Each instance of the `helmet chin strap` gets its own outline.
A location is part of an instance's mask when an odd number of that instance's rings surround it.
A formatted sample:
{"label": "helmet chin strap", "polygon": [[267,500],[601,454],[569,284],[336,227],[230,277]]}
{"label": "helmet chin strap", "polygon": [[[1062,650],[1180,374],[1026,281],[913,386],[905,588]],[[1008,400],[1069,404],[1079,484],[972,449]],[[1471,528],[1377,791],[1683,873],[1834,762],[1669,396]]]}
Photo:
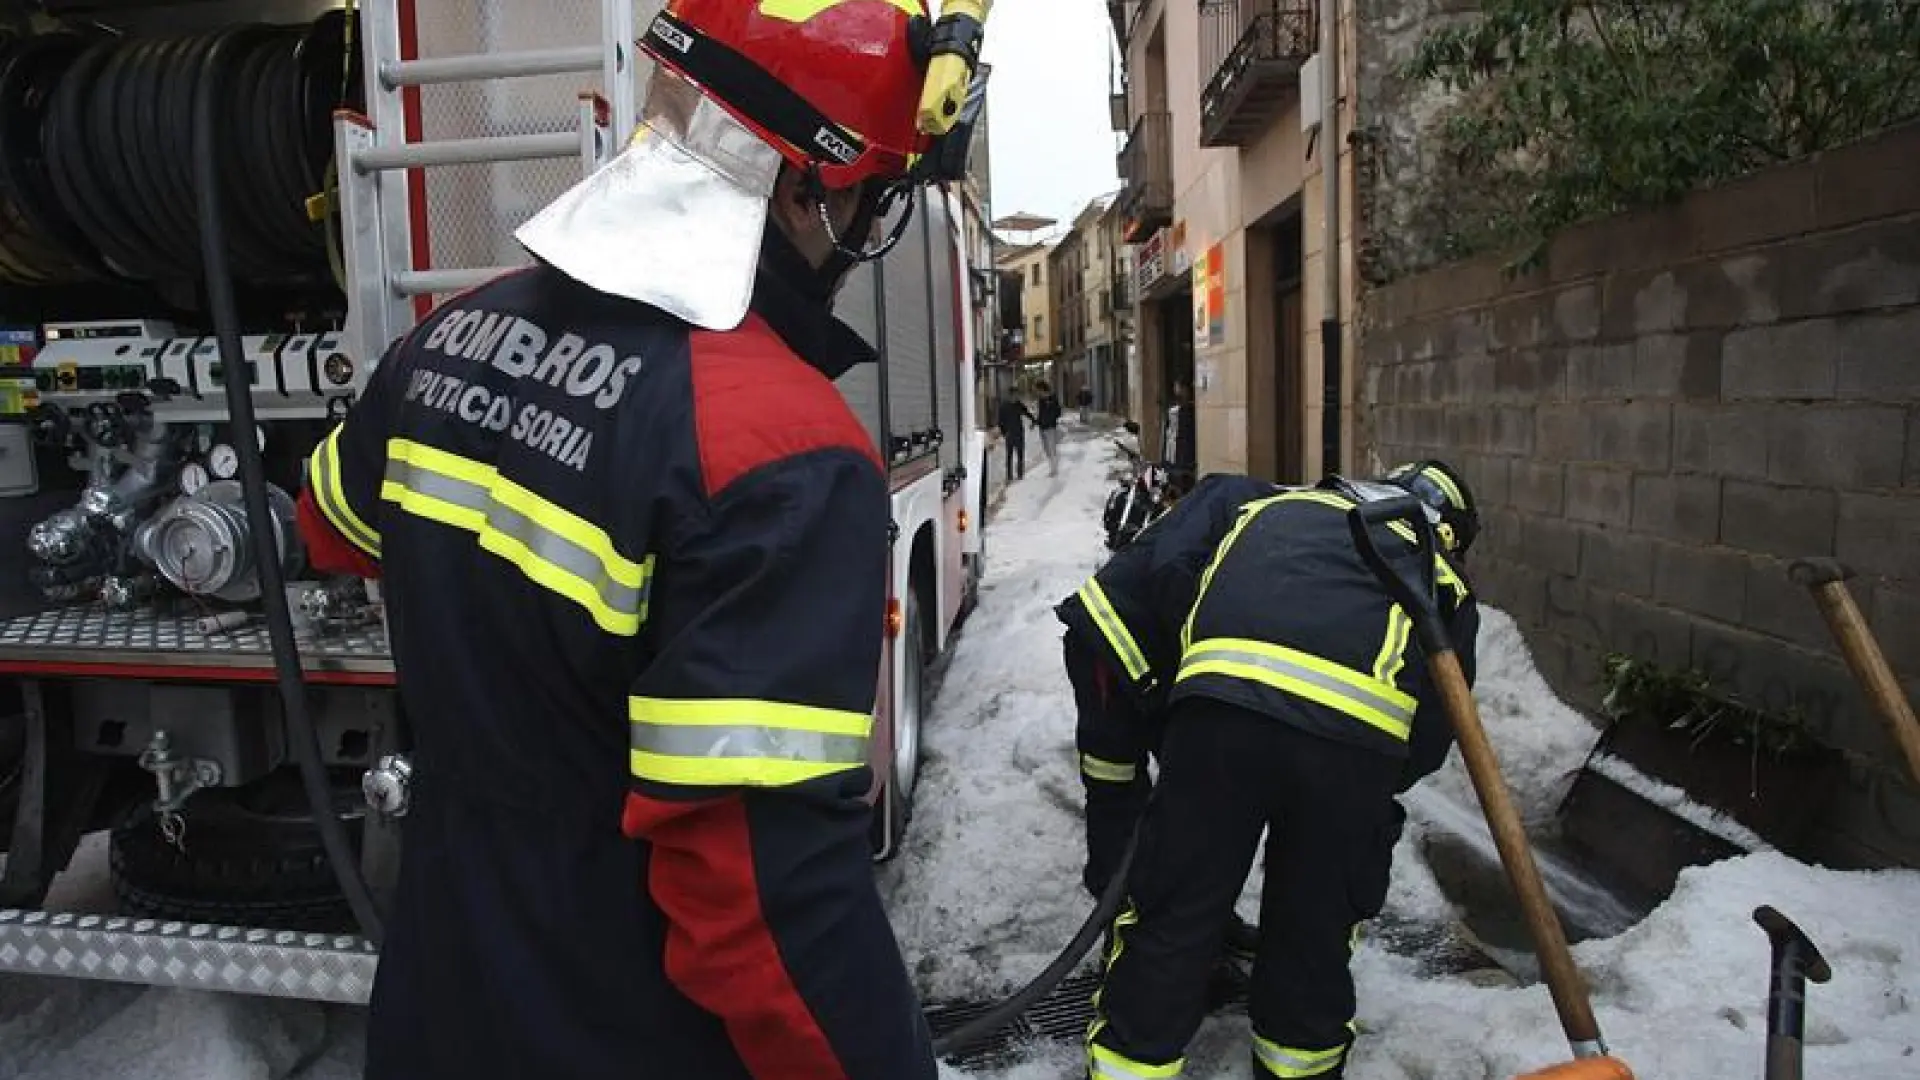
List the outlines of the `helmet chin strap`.
{"label": "helmet chin strap", "polygon": [[[803,296],[824,306],[830,304],[834,290],[847,273],[860,263],[881,258],[895,246],[905,231],[897,228],[880,247],[870,250],[858,250],[849,247],[834,224],[827,204],[826,191],[816,167],[807,169],[803,183],[803,195],[812,203],[831,248],[822,264],[817,267],[811,266],[791,240],[779,228],[769,225],[763,245],[763,253],[770,269],[792,284]],[[854,216],[846,231],[848,237],[869,236],[887,198],[887,187],[870,182],[861,187]]]}

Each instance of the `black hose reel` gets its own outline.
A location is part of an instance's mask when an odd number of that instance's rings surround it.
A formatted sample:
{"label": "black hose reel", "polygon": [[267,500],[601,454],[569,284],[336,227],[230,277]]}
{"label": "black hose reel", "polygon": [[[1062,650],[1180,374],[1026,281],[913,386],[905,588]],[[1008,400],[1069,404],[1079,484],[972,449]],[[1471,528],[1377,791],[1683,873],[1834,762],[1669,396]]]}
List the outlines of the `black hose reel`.
{"label": "black hose reel", "polygon": [[306,212],[309,198],[323,190],[332,156],[332,113],[338,108],[365,109],[354,14],[334,9],[305,25],[242,24],[211,34],[141,37],[65,32],[0,38],[0,283],[29,287],[116,280],[179,288],[204,277],[196,193],[195,108],[198,86],[215,66],[223,89],[211,112],[218,136],[210,165],[223,177],[230,264],[248,285],[303,290],[333,283],[327,253],[329,223],[315,223]]}

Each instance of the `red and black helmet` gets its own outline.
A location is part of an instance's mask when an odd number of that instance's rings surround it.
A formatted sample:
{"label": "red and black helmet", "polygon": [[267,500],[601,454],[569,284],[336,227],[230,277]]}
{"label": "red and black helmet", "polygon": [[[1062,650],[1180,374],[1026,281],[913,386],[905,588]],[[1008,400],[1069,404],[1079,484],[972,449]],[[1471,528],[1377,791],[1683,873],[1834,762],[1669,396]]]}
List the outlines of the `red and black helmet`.
{"label": "red and black helmet", "polygon": [[916,113],[926,72],[926,39],[932,25],[925,0],[671,0],[642,37],[642,47],[660,63],[684,77],[780,153],[795,169],[814,170],[828,188],[848,188],[870,180],[892,180],[906,175],[914,157],[926,151],[929,142],[916,125]]}

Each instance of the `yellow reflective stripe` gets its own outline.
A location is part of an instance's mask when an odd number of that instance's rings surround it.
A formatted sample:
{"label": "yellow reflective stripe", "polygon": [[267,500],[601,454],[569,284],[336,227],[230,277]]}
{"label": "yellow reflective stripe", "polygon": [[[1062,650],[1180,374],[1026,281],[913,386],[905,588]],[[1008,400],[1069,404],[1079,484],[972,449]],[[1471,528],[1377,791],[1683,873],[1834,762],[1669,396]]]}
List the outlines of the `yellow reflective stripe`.
{"label": "yellow reflective stripe", "polygon": [[[1102,961],[1102,973],[1110,972],[1124,950],[1124,930],[1138,922],[1138,913],[1132,901],[1128,899],[1119,915],[1111,922],[1108,951]],[[1106,1024],[1102,1003],[1105,986],[1105,977],[1096,987],[1091,998],[1094,1015],[1088,1026],[1086,1038],[1090,1047]]]}
{"label": "yellow reflective stripe", "polygon": [[1166,1080],[1180,1076],[1184,1068],[1184,1058],[1162,1065],[1154,1065],[1135,1061],[1097,1044],[1091,1044],[1089,1062],[1089,1080]]}
{"label": "yellow reflective stripe", "polygon": [[1382,645],[1373,669],[1376,678],[1389,685],[1394,685],[1405,662],[1405,651],[1410,641],[1413,624],[1411,619],[1399,604],[1391,603],[1389,609],[1387,626]]}
{"label": "yellow reflective stripe", "polygon": [[1195,618],[1209,590],[1214,574],[1243,531],[1262,510],[1288,496],[1277,495],[1245,503],[1239,508],[1235,523],[1220,543],[1202,574],[1191,606],[1181,632],[1181,645],[1183,651],[1190,646]]}
{"label": "yellow reflective stripe", "polygon": [[1309,1049],[1286,1047],[1257,1035],[1253,1039],[1255,1056],[1264,1071],[1275,1078],[1300,1078],[1324,1075],[1341,1065],[1347,1049],[1345,1045],[1329,1049]]}
{"label": "yellow reflective stripe", "polygon": [[1417,701],[1398,688],[1330,661],[1287,647],[1245,639],[1221,638],[1197,642],[1185,653],[1177,682],[1211,674],[1256,683],[1310,700],[1361,721],[1401,741],[1409,739]]}
{"label": "yellow reflective stripe", "polygon": [[340,534],[366,554],[378,558],[381,550],[381,538],[379,532],[366,524],[353,508],[345,493],[343,476],[338,449],[338,440],[344,428],[342,424],[322,441],[310,459],[308,470],[309,486],[314,495],[315,505]]}
{"label": "yellow reflective stripe", "polygon": [[1464,581],[1445,559],[1436,554],[1435,559],[1437,581],[1453,590],[1457,602],[1465,601],[1470,591]]}
{"label": "yellow reflective stripe", "polygon": [[1098,629],[1122,664],[1129,679],[1137,682],[1147,674],[1148,666],[1141,648],[1113,607],[1097,580],[1090,578],[1080,589],[1078,595]]}
{"label": "yellow reflective stripe", "polygon": [[736,699],[675,700],[635,697],[629,699],[631,773],[638,778],[682,785],[780,787],[865,766],[873,718],[868,714],[771,701]]}
{"label": "yellow reflective stripe", "polygon": [[1464,511],[1470,509],[1463,494],[1453,480],[1437,467],[1429,466],[1419,474],[1438,486],[1456,510]]}
{"label": "yellow reflective stripe", "polygon": [[[825,11],[841,6],[850,0],[760,0],[759,8],[761,15],[803,25]],[[926,13],[912,0],[885,0],[891,5],[912,17],[924,18]]]}
{"label": "yellow reflective stripe", "polygon": [[1081,770],[1084,775],[1094,780],[1112,783],[1130,783],[1137,777],[1137,768],[1136,764],[1110,761],[1082,753],[1080,757]]}
{"label": "yellow reflective stripe", "polygon": [[501,475],[496,468],[409,440],[395,439],[389,442],[387,474],[381,489],[382,498],[415,515],[475,534],[480,547],[514,565],[530,580],[582,606],[603,630],[619,636],[635,636],[645,619],[653,561],[651,555],[638,563],[618,553],[606,532]]}

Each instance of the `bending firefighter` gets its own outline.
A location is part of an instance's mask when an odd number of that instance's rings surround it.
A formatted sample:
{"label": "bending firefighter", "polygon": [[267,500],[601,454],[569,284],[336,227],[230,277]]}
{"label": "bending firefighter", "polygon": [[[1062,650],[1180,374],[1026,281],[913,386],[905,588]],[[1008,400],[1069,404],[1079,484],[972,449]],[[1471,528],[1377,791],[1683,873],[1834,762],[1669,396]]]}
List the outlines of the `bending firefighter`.
{"label": "bending firefighter", "polygon": [[316,451],[298,516],[321,567],[382,578],[417,776],[404,823],[404,856],[372,999],[365,1074],[375,1080],[490,1076],[878,1080],[935,1077],[929,1034],[874,886],[868,840],[869,740],[882,647],[889,501],[877,450],[831,380],[875,355],[829,308],[848,269],[892,246],[911,187],[954,163],[953,129],[916,123],[924,97],[949,120],[978,54],[978,19],[928,21],[923,3],[672,1],[641,42],[658,63],[643,125],[621,156],[542,211],[516,235],[538,262],[443,305],[390,349],[351,415]]}
{"label": "bending firefighter", "polygon": [[[1255,1076],[1341,1077],[1354,1032],[1355,995],[1348,963],[1360,924],[1378,914],[1387,891],[1392,855],[1404,818],[1396,796],[1441,765],[1454,735],[1403,611],[1388,596],[1356,548],[1345,513],[1360,502],[1412,493],[1427,505],[1444,553],[1434,553],[1440,608],[1471,681],[1478,612],[1459,565],[1478,529],[1468,486],[1444,463],[1424,462],[1392,471],[1380,484],[1330,478],[1314,489],[1286,491],[1248,503],[1212,557],[1183,630],[1156,790],[1149,804],[1089,1035],[1089,1075],[1097,1080],[1177,1077],[1187,1045],[1206,1012],[1205,989],[1226,928],[1265,831],[1264,888],[1250,1006]],[[1403,523],[1377,541],[1402,572],[1412,573],[1414,533]]]}
{"label": "bending firefighter", "polygon": [[[1152,791],[1147,759],[1158,751],[1164,729],[1166,692],[1177,670],[1180,626],[1193,601],[1201,572],[1243,504],[1283,490],[1269,482],[1236,474],[1210,474],[1164,515],[1144,529],[1055,610],[1066,627],[1063,637],[1064,661],[1077,703],[1076,742],[1085,794],[1087,855],[1082,884],[1096,899],[1105,891]],[[1255,932],[1235,918],[1226,944],[1230,952],[1252,955]]]}

